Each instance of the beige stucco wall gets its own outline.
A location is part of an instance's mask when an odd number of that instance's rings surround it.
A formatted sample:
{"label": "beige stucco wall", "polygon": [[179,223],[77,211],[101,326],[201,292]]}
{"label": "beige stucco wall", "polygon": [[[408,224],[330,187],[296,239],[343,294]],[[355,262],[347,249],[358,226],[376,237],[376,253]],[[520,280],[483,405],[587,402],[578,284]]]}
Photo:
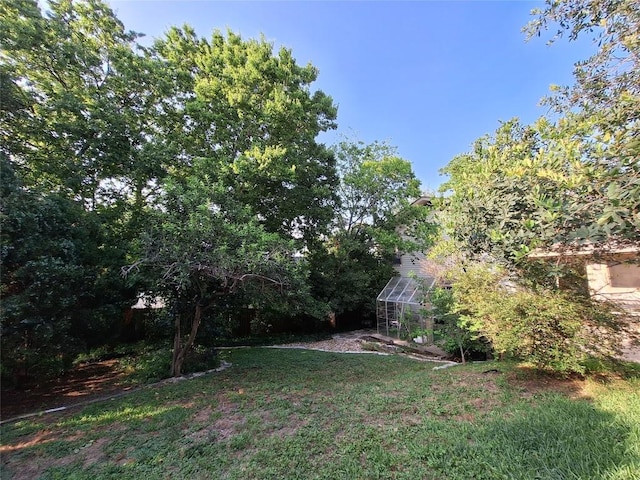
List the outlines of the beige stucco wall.
{"label": "beige stucco wall", "polygon": [[598,262],[590,262],[586,264],[586,269],[590,292],[593,298],[612,301],[618,304],[626,310],[640,313],[640,263],[635,262],[631,264],[632,257],[624,257],[622,256],[613,260]]}

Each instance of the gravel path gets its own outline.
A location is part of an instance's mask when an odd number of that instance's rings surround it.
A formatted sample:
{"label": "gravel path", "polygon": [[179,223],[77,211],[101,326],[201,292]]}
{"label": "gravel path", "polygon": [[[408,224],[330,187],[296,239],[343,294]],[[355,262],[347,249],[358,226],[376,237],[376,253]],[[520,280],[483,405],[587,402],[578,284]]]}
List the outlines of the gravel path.
{"label": "gravel path", "polygon": [[331,339],[327,340],[312,342],[300,342],[277,345],[273,347],[282,348],[301,348],[333,352],[349,353],[354,352],[371,352],[362,348],[362,337],[375,334],[376,330],[358,330],[334,335]]}

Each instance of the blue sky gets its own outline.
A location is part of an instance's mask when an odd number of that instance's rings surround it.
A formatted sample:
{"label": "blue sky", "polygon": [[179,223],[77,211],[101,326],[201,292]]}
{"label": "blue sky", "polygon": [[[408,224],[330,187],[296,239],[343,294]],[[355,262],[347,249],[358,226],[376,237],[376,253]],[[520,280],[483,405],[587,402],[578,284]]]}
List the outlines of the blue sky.
{"label": "blue sky", "polygon": [[189,23],[200,36],[208,37],[212,31],[230,29],[246,38],[257,38],[262,34],[277,47],[284,46],[291,49],[299,64],[313,63],[321,73],[313,87],[331,95],[338,106],[338,131],[319,138],[326,144],[336,143],[341,133],[368,142],[384,140],[397,147],[400,156],[411,161],[426,190],[435,190],[444,179],[439,172],[455,155],[468,151],[475,139],[496,129],[500,122],[516,117],[528,123],[547,113],[546,108],[537,106],[552,84],[571,84],[573,63],[587,57],[592,48],[590,41],[546,43],[552,35],[527,41],[521,30],[531,17],[529,11],[544,4],[540,1],[280,1],[197,1],[111,0],[110,4],[128,29],[144,33],[153,38],[161,36],[170,26]]}

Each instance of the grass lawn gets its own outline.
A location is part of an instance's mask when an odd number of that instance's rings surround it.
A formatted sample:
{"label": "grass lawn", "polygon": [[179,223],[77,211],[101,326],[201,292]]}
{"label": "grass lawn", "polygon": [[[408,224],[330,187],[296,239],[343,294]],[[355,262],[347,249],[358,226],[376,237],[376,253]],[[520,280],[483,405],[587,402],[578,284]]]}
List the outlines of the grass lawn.
{"label": "grass lawn", "polygon": [[[156,479],[497,479],[640,479],[640,378],[604,381],[560,381],[528,374],[509,363],[484,363],[433,371],[433,364],[396,356],[354,355],[308,351],[253,348],[232,350],[227,358],[234,366],[220,373],[143,390],[120,399],[92,405],[81,410],[35,418],[1,427],[2,478],[31,479]],[[496,368],[499,372],[483,372]]]}

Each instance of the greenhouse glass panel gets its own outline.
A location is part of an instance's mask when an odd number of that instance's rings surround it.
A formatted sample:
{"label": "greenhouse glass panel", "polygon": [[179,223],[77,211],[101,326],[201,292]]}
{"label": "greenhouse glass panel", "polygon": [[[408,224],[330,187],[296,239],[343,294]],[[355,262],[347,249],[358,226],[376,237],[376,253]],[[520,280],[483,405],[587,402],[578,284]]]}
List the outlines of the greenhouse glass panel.
{"label": "greenhouse glass panel", "polygon": [[431,306],[425,301],[425,294],[434,286],[434,279],[422,279],[418,280],[408,277],[393,277],[382,290],[377,298],[377,329],[378,333],[388,336],[411,339],[416,332],[420,332],[420,336],[426,336],[426,341],[431,342],[433,325],[432,319],[427,314]]}

